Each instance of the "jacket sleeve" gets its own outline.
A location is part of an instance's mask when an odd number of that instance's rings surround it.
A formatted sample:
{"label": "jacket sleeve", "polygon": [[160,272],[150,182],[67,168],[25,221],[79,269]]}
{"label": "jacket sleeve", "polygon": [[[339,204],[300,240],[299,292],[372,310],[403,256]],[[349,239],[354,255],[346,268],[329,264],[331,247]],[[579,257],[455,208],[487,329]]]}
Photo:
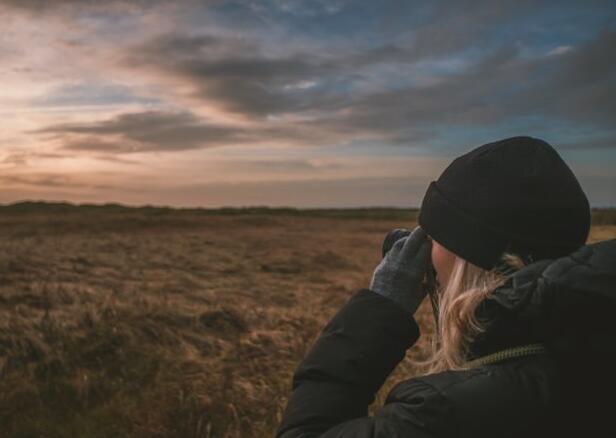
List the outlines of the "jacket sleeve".
{"label": "jacket sleeve", "polygon": [[[387,416],[367,417],[368,407],[374,400],[376,393],[387,377],[404,357],[406,350],[414,344],[419,336],[419,329],[414,319],[394,302],[368,289],[361,289],[339,310],[323,329],[319,337],[293,375],[292,392],[275,438],[373,437],[375,422],[386,422],[385,428],[401,429],[395,427],[396,418]],[[389,436],[399,436],[392,432]]]}

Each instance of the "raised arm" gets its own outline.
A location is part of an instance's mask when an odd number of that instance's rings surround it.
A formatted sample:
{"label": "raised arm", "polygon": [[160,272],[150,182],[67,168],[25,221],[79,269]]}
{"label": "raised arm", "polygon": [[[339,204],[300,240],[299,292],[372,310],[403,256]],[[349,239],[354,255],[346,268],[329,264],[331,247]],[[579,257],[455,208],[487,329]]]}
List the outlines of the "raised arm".
{"label": "raised arm", "polygon": [[[419,336],[419,329],[412,316],[426,293],[420,290],[429,255],[429,244],[423,231],[418,226],[412,233],[396,241],[376,269],[369,289],[362,289],[355,293],[323,329],[319,337],[294,374],[292,385],[292,393],[275,438],[307,438],[397,436],[395,430],[402,434],[404,428],[399,427],[395,416],[383,415],[367,417],[368,406],[374,401],[375,395],[387,377],[404,357],[406,350],[414,344]],[[388,431],[386,435],[375,435],[376,430]]]}

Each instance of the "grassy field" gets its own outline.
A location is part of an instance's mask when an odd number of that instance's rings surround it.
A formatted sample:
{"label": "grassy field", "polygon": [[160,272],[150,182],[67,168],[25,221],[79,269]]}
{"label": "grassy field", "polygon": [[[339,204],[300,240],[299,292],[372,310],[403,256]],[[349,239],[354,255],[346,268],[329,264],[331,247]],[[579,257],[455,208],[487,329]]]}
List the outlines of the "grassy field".
{"label": "grassy field", "polygon": [[[366,287],[379,260],[382,239],[391,228],[415,226],[416,211],[388,209],[322,210],[269,209],[175,210],[160,208],[131,209],[115,205],[100,207],[27,203],[0,208],[0,436],[13,437],[272,437],[289,394],[292,373],[324,324],[357,289]],[[381,390],[372,409],[379,405],[392,385],[417,373],[408,359],[426,355],[432,317],[426,300],[417,314],[423,335]],[[616,237],[616,211],[594,211],[590,242]]]}

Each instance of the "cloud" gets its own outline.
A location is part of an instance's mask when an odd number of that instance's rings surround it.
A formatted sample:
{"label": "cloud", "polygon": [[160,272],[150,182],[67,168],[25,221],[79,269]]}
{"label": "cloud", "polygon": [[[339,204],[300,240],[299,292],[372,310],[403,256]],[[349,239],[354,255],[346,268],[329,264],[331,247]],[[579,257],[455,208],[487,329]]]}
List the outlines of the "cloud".
{"label": "cloud", "polygon": [[[351,49],[311,50],[272,50],[259,38],[248,39],[219,33],[201,35],[174,33],[157,37],[126,53],[123,60],[124,65],[136,70],[157,72],[180,81],[193,97],[208,105],[255,120],[292,115],[302,119],[305,126],[337,134],[352,132],[398,145],[408,139],[428,139],[434,131],[453,126],[484,126],[532,116],[545,118],[606,124],[615,112],[613,60],[609,53],[614,44],[614,32],[608,28],[584,44],[559,50],[559,56],[527,56],[519,42],[492,44],[458,68],[444,74],[434,73],[432,82],[421,83],[412,80],[420,66],[429,72],[431,64],[469,47],[481,47],[478,42],[501,24],[523,14],[534,2],[524,2],[523,8],[497,7],[488,2],[478,15],[456,13],[461,6],[446,8],[441,4],[435,10],[441,12],[441,17],[434,16],[414,32],[405,46],[400,42]],[[395,70],[409,71],[406,78]],[[374,87],[365,85],[378,78]]]}
{"label": "cloud", "polygon": [[300,144],[315,145],[339,141],[341,134],[326,129],[314,130],[296,123],[280,122],[265,123],[255,126],[224,125],[205,121],[191,113],[183,112],[146,111],[122,114],[102,121],[86,123],[67,123],[51,125],[31,132],[60,143],[62,150],[89,152],[102,152],[106,154],[122,154],[142,152],[169,152],[208,148],[229,145],[266,143],[270,144],[291,142],[296,145]]}
{"label": "cloud", "polygon": [[484,1],[438,1],[433,3],[433,7],[429,12],[429,18],[415,28],[412,33],[410,39],[414,59],[421,59],[452,54],[469,48],[485,45],[491,36],[503,27],[521,17],[537,7],[538,2],[534,0],[523,0],[514,2],[482,0]]}
{"label": "cloud", "polygon": [[550,50],[547,54],[549,56],[556,56],[564,54],[570,51],[572,48],[571,46],[563,45],[554,48]]}
{"label": "cloud", "polygon": [[63,148],[75,151],[95,151],[111,153],[150,152],[157,151],[177,151],[216,146],[224,143],[243,142],[250,140],[247,134],[238,129],[233,127],[211,124],[202,121],[190,113],[184,112],[168,112],[148,111],[144,112],[122,114],[110,119],[92,123],[80,123],[52,125],[34,132],[38,134],[58,136],[63,143]]}
{"label": "cloud", "polygon": [[38,152],[25,150],[26,151],[14,151],[10,152],[0,159],[0,164],[5,164],[12,165],[16,167],[22,167],[27,165],[31,160],[36,159],[57,159],[68,158],[69,156],[65,154],[55,153]]}
{"label": "cloud", "polygon": [[392,89],[362,90],[357,67],[405,60],[409,53],[391,46],[371,49],[337,58],[328,54],[293,52],[275,56],[266,54],[258,41],[218,35],[163,35],[149,41],[131,54],[124,54],[123,63],[134,69],[152,69],[182,80],[192,96],[203,102],[260,122],[247,124],[221,123],[203,120],[190,112],[145,111],[128,113],[94,123],[58,124],[36,131],[40,134],[61,136],[65,149],[76,151],[98,151],[114,154],[137,152],[177,151],[246,143],[281,142],[288,144],[338,144],[356,140],[402,145],[422,145],[437,138],[439,131],[457,126],[476,127],[497,126],[512,120],[534,117],[590,123],[600,127],[608,127],[616,111],[615,62],[607,53],[616,43],[616,32],[606,29],[588,42],[555,56],[524,57],[518,44],[499,45],[460,70],[444,74],[431,84],[402,84]]}
{"label": "cloud", "polygon": [[284,173],[304,171],[309,171],[313,172],[326,169],[340,169],[344,167],[343,164],[331,162],[321,162],[317,160],[297,159],[262,160],[243,160],[233,160],[232,165],[233,170],[239,172],[256,172],[269,174],[274,173]]}
{"label": "cloud", "polygon": [[607,126],[612,125],[616,114],[616,59],[610,55],[616,45],[616,28],[605,28],[599,32],[597,36],[585,44],[571,49],[557,57],[551,67],[550,71],[551,75],[542,82],[540,87],[535,87],[527,93],[525,97],[529,98],[528,108],[541,108],[548,114],[554,114],[570,120],[601,124]]}
{"label": "cloud", "polygon": [[376,131],[397,133],[393,138],[405,131],[422,138],[426,133],[423,127],[447,129],[453,126],[480,127],[496,126],[523,118],[542,117],[550,121],[558,120],[582,124],[588,123],[604,129],[611,128],[616,110],[616,60],[609,56],[610,50],[616,43],[616,31],[606,30],[587,43],[570,50],[556,58],[528,58],[521,55],[520,48],[515,45],[502,46],[486,54],[480,61],[461,72],[448,75],[433,85],[422,87],[411,86],[354,97],[347,111],[330,121],[316,120],[314,125],[332,123],[352,129],[360,127]]}
{"label": "cloud", "polygon": [[184,81],[191,89],[191,95],[211,105],[216,105],[225,110],[254,118],[264,118],[271,114],[295,112],[317,108],[322,109],[339,101],[334,90],[327,90],[318,86],[306,88],[296,85],[309,82],[316,84],[327,80],[326,76],[343,73],[344,68],[329,57],[314,53],[294,53],[274,56],[265,54],[262,45],[244,38],[212,35],[185,35],[171,34],[155,38],[140,46],[127,51],[123,61],[124,65],[137,70],[153,70]]}
{"label": "cloud", "polygon": [[258,11],[266,10],[273,7],[283,12],[300,17],[316,17],[324,15],[332,15],[340,12],[348,5],[352,3],[347,0],[316,0],[309,2],[302,0],[260,0],[251,3],[251,7]]}
{"label": "cloud", "polygon": [[578,149],[576,150],[585,149],[616,149],[616,134],[611,134],[613,135],[599,137],[589,138],[573,141],[564,142],[559,144],[559,149],[565,149],[570,150]]}
{"label": "cloud", "polygon": [[[610,55],[616,45],[615,26],[608,24],[614,13],[608,2],[588,2],[584,6],[522,0],[518,2],[492,1],[378,2],[253,0],[249,1],[91,0],[7,0],[0,3],[6,37],[0,43],[0,100],[6,128],[0,135],[0,142],[17,149],[0,157],[0,165],[12,171],[22,166],[38,177],[29,183],[44,182],[49,159],[57,158],[58,168],[70,173],[78,162],[97,170],[117,164],[140,164],[140,168],[121,167],[148,175],[147,163],[156,159],[136,154],[167,152],[173,170],[191,167],[178,156],[225,156],[227,150],[201,154],[186,151],[239,145],[249,153],[210,180],[268,174],[277,179],[366,172],[349,164],[357,157],[410,156],[420,152],[448,157],[473,144],[519,133],[542,137],[563,149],[606,150],[613,148],[613,122],[616,111],[616,58]],[[308,159],[313,148],[298,149],[305,146],[333,147],[322,154],[345,168],[338,172],[320,172],[324,165]],[[266,149],[280,151],[280,155],[249,155]],[[324,185],[310,192],[316,197]]]}
{"label": "cloud", "polygon": [[41,173],[30,173],[28,174],[4,174],[0,175],[0,182],[5,186],[28,186],[49,189],[83,188],[98,189],[110,189],[114,187],[103,184],[85,184],[81,181],[77,182],[74,178],[63,174]]}
{"label": "cloud", "polygon": [[156,103],[156,99],[148,99],[135,95],[129,87],[116,85],[105,84],[79,83],[58,86],[43,96],[33,100],[31,105],[42,107],[64,107],[97,106],[122,105],[129,103],[148,104],[152,104]]}
{"label": "cloud", "polygon": [[[538,8],[536,2],[528,0],[512,5],[506,2],[435,2],[423,10],[421,19],[399,37],[355,44],[325,44],[296,39],[288,42],[275,40],[261,29],[233,33],[220,26],[209,26],[205,34],[194,25],[183,26],[181,14],[171,15],[178,25],[166,27],[162,34],[118,46],[114,57],[102,68],[141,78],[147,85],[137,91],[121,84],[65,85],[56,88],[42,101],[52,105],[156,103],[157,111],[131,110],[122,115],[88,124],[55,124],[38,132],[62,135],[65,147],[74,151],[105,151],[117,153],[184,150],[252,142],[274,141],[289,144],[338,144],[358,141],[415,146],[436,141],[445,130],[462,126],[472,128],[491,127],[530,117],[606,125],[614,115],[613,57],[605,55],[614,44],[613,31],[607,28],[594,39],[580,45],[559,45],[558,56],[527,56],[523,42],[491,37]],[[184,3],[184,19],[191,14],[206,21],[220,17],[225,6],[269,20],[286,16],[289,26],[321,15],[335,17],[344,11],[354,20],[360,11],[372,11],[367,3],[351,9],[343,1],[330,8],[326,3],[314,3],[309,9],[302,3],[267,1],[249,3]],[[165,108],[186,108],[194,103],[211,112],[230,116],[225,122],[201,119],[188,110],[170,114]],[[19,7],[36,9],[42,2],[28,1]],[[250,125],[227,123],[237,117],[250,121]],[[81,6],[94,8],[94,2],[84,2]],[[226,14],[230,23],[239,14]],[[391,9],[373,13],[391,15]],[[59,3],[74,5],[79,3],[67,0]],[[171,4],[160,1],[154,6]]]}
{"label": "cloud", "polygon": [[[88,10],[109,11],[110,8],[120,11],[127,10],[141,9],[158,5],[172,3],[170,0],[107,0],[103,3],[96,0],[56,0],[52,1],[44,0],[3,0],[0,6],[13,9],[36,14],[42,14],[52,12],[65,12],[67,8],[81,10],[79,11]],[[183,0],[184,3],[194,3],[194,1],[188,0]],[[208,3],[218,3],[213,0]]]}

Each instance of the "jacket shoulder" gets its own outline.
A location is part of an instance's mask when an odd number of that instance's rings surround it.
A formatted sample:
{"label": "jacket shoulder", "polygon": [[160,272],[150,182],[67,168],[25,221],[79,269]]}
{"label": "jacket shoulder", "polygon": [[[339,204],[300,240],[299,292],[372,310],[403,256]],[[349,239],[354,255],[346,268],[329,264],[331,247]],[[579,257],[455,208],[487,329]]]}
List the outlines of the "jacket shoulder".
{"label": "jacket shoulder", "polygon": [[551,422],[556,400],[558,387],[557,376],[552,359],[543,354],[537,356],[514,359],[501,363],[484,366],[469,370],[449,371],[413,378],[399,383],[390,391],[382,410],[384,414],[420,421],[431,428],[447,431],[452,436],[472,436],[476,438],[486,436],[538,436]]}

